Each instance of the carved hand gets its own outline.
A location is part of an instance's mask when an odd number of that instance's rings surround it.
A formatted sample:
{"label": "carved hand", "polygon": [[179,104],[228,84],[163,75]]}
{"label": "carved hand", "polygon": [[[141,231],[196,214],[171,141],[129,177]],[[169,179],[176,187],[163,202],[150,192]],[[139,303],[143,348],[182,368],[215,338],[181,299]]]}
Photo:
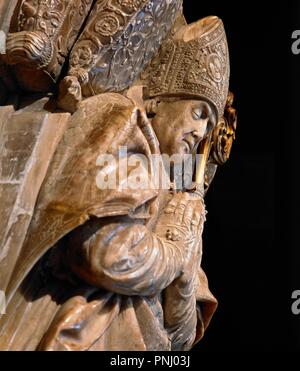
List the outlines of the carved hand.
{"label": "carved hand", "polygon": [[203,201],[196,195],[184,193],[174,195],[160,217],[155,231],[153,232],[139,222],[126,218],[122,220],[114,220],[96,228],[97,232],[92,234],[82,231],[74,232],[68,249],[70,258],[69,262],[74,272],[92,285],[103,287],[109,290],[126,295],[152,295],[164,289],[179,277],[185,277],[184,273],[190,271],[191,267],[200,251],[199,236],[201,236],[204,213]]}
{"label": "carved hand", "polygon": [[199,248],[203,229],[203,225],[205,218],[205,208],[203,200],[197,193],[180,192],[173,195],[173,196],[164,210],[159,220],[155,231],[158,237],[165,240],[165,243],[172,244],[174,249],[180,249],[184,261],[182,274],[186,271],[189,272],[197,256],[201,255],[202,253]]}
{"label": "carved hand", "polygon": [[197,313],[196,310],[195,279],[200,266],[202,254],[202,236],[203,226],[205,219],[205,207],[202,197],[195,193],[177,193],[171,200],[165,210],[160,220],[157,229],[162,238],[165,232],[166,238],[174,242],[174,248],[181,248],[184,255],[183,258],[184,263],[182,272],[164,291],[164,315],[165,325],[172,343],[172,350],[181,350],[190,349],[194,341],[196,334]]}

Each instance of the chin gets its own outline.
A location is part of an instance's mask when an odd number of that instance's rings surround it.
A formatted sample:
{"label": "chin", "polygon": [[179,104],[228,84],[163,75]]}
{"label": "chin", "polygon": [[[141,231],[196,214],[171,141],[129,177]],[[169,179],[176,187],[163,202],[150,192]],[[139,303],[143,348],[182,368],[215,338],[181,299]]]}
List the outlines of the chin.
{"label": "chin", "polygon": [[190,154],[190,151],[187,151],[185,145],[181,145],[183,146],[179,146],[172,151],[173,152],[168,155],[173,159],[174,157],[174,163],[178,164],[184,162],[186,156]]}
{"label": "chin", "polygon": [[[189,149],[184,142],[178,141],[174,146],[166,148],[161,148],[161,154],[166,154],[170,157],[174,156],[174,161],[175,160],[179,163],[183,161],[185,156],[191,153]],[[177,159],[175,157],[176,156],[178,156],[178,162]]]}
{"label": "chin", "polygon": [[190,155],[191,153],[190,149],[186,143],[185,142],[181,142],[176,148],[176,150],[177,151],[173,152],[183,157],[185,155]]}

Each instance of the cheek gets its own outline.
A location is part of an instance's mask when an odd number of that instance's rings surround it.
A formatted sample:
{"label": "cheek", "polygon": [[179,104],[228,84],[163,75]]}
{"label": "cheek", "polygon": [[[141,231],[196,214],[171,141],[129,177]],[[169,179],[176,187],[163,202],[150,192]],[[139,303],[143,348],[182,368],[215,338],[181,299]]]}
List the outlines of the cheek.
{"label": "cheek", "polygon": [[172,152],[173,153],[184,153],[183,137],[184,137],[184,129],[181,124],[176,125],[172,124],[174,125],[170,125],[164,134],[165,139],[165,143],[167,143],[169,148]]}
{"label": "cheek", "polygon": [[161,150],[165,153],[169,153],[173,151],[174,144],[176,143],[176,140],[174,136],[174,131],[172,130],[169,127],[164,129],[161,134]]}
{"label": "cheek", "polygon": [[175,115],[175,110],[168,112],[168,115],[157,115],[152,121],[152,125],[160,144],[160,148],[161,152],[169,155],[176,154],[185,154],[186,152],[184,144],[182,140],[184,136],[186,129],[190,126],[187,122],[186,117],[182,112],[178,113],[178,109]]}
{"label": "cheek", "polygon": [[154,130],[160,145],[161,150],[165,151],[167,146],[169,145],[170,139],[170,129],[168,126],[165,118],[160,116],[156,116],[152,121],[152,126]]}
{"label": "cheek", "polygon": [[158,139],[160,139],[162,130],[163,121],[159,116],[155,116],[152,120],[151,122],[152,126],[152,127],[154,130]]}
{"label": "cheek", "polygon": [[181,155],[189,154],[189,149],[186,144],[182,141],[182,139],[178,137],[179,138],[173,138],[173,141],[169,143],[168,150],[169,155],[178,155],[183,156]]}

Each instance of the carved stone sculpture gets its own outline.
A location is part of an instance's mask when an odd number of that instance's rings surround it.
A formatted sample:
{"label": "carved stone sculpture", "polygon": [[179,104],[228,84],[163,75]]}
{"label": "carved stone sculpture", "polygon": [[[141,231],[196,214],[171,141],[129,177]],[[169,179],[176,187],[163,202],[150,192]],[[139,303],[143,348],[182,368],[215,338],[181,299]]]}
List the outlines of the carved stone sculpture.
{"label": "carved stone sculpture", "polygon": [[[1,0],[0,9],[6,12],[2,19],[2,33],[0,81],[4,91],[0,108],[0,199],[1,211],[0,234],[0,289],[6,293],[7,311],[0,318],[0,350],[188,350],[202,338],[218,303],[209,290],[207,278],[201,267],[202,249],[202,234],[206,215],[204,197],[218,166],[228,161],[236,127],[236,113],[233,107],[233,95],[229,91],[229,56],[224,26],[218,17],[208,17],[187,25],[182,13],[181,0],[126,0],[22,1],[9,5],[7,0]],[[171,157],[168,167],[164,160]]]}
{"label": "carved stone sculpture", "polygon": [[60,74],[65,61],[77,37],[81,27],[92,5],[93,0],[63,0],[47,1],[25,0],[19,2],[15,10],[15,16],[11,23],[10,30],[7,34],[5,58],[6,63],[14,66],[15,75],[19,85],[25,90],[34,91],[42,91],[47,92],[51,85],[56,82]]}

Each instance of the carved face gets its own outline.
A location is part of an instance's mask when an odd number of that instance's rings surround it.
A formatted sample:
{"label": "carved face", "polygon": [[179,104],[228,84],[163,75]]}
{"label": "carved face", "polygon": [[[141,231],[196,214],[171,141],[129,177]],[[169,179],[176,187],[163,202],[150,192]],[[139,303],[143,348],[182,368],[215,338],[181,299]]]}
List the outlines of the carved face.
{"label": "carved face", "polygon": [[182,101],[164,102],[159,103],[157,113],[152,121],[152,125],[157,136],[160,144],[161,153],[170,155],[177,154],[181,156],[187,154],[194,153],[197,149],[198,144],[204,139],[209,132],[216,124],[216,116],[210,104],[202,100],[180,100]]}

